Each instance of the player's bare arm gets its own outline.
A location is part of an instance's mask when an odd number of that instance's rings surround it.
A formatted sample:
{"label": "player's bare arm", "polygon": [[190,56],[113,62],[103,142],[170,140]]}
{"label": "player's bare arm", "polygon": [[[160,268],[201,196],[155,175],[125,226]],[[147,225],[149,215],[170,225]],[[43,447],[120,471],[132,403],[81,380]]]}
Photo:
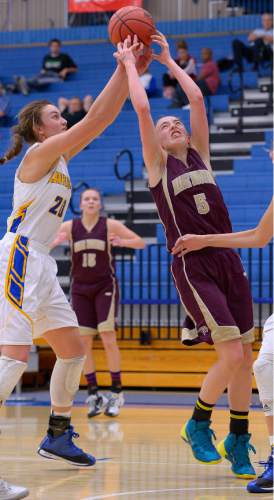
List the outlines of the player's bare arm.
{"label": "player's bare arm", "polygon": [[[115,76],[117,82],[118,82],[116,90],[111,91],[111,95],[109,91],[106,97],[105,92],[107,86],[90,107],[91,113],[97,113],[97,109],[104,106],[105,110],[103,113],[105,119],[109,120],[107,124],[103,126],[102,130],[98,132],[96,136],[100,135],[116,118],[121,110],[124,103],[129,94],[128,83],[124,66],[118,62],[117,69],[113,76]],[[135,35],[132,42],[132,49],[134,52],[136,60],[136,67],[139,75],[145,71],[150,62],[150,50],[144,51],[140,45],[136,35]],[[74,148],[70,150],[67,156],[70,159],[83,149],[91,142],[90,139],[83,138],[82,142]],[[131,43],[129,36],[128,43]]]}
{"label": "player's bare arm", "polygon": [[217,234],[195,235],[188,234],[178,239],[173,249],[172,254],[182,256],[189,252],[199,250],[203,248],[211,246],[212,247],[237,248],[250,248],[263,247],[273,239],[273,198],[265,213],[259,222],[258,226],[253,229],[240,232],[223,234]]}
{"label": "player's bare arm", "polygon": [[191,144],[198,152],[206,165],[210,170],[209,143],[209,133],[207,116],[203,96],[201,91],[194,81],[188,75],[171,57],[168,42],[165,36],[161,33],[157,32],[158,34],[152,36],[152,40],[158,44],[161,48],[161,53],[152,55],[154,59],[165,65],[174,76],[187,96],[190,104],[190,116],[191,138]]}
{"label": "player's bare arm", "polygon": [[[118,67],[108,84],[91,107],[86,116],[78,123],[71,128],[48,138],[28,154],[20,170],[20,179],[24,182],[33,182],[37,181],[45,175],[52,167],[58,158],[62,155],[66,155],[75,148],[84,143],[90,142],[102,132],[112,121],[116,116],[118,107],[113,106],[113,103],[122,103],[127,94],[127,85],[126,80],[122,78],[124,74],[122,68]],[[51,114],[53,119],[60,119],[59,111],[52,106]],[[116,114],[112,112],[115,110]]]}
{"label": "player's bare arm", "polygon": [[159,142],[151,115],[150,106],[147,95],[140,81],[136,66],[136,58],[127,40],[123,44],[119,44],[118,47],[117,59],[123,63],[125,67],[128,79],[129,91],[132,103],[138,118],[140,130],[143,152],[144,161],[148,172],[150,186],[154,186],[158,183],[162,176],[163,170],[166,164],[166,154],[161,147]]}
{"label": "player's bare arm", "polygon": [[145,248],[145,243],[143,239],[133,231],[128,228],[123,224],[119,221],[111,219],[107,219],[107,225],[108,229],[109,239],[113,247],[114,246],[124,247],[136,249],[141,249]]}
{"label": "player's bare arm", "polygon": [[[114,120],[117,116],[128,94],[128,86],[125,71],[122,65],[118,64],[114,73],[107,85],[95,101],[86,116],[69,130],[65,130],[66,126],[65,119],[62,130],[44,140],[27,155],[20,170],[20,181],[30,183],[40,180],[53,167],[58,158],[62,155],[68,160],[104,131]],[[50,119],[57,122],[62,119],[59,110],[54,106],[49,105],[46,111],[50,115]],[[143,57],[140,63],[140,70],[146,67],[148,61]],[[38,126],[36,126],[36,134],[38,138],[41,133]]]}
{"label": "player's bare arm", "polygon": [[50,246],[51,249],[65,242],[67,242],[71,241],[72,237],[72,220],[68,220],[70,221],[63,222],[60,227],[60,229],[56,237]]}

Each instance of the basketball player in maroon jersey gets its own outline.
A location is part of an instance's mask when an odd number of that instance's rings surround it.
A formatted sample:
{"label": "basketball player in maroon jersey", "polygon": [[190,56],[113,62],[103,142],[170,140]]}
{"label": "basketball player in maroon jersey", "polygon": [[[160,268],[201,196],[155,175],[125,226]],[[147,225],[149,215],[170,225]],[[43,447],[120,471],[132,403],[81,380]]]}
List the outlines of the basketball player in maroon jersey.
{"label": "basketball player in maroon jersey", "polygon": [[[211,413],[218,399],[227,387],[230,409],[230,432],[225,441],[227,455],[232,464],[232,469],[236,476],[243,478],[255,478],[255,471],[249,459],[250,441],[251,436],[248,432],[248,415],[252,385],[252,344],[254,337],[252,302],[249,285],[239,257],[233,249],[207,249],[181,257],[173,256],[172,271],[180,297],[193,326],[184,342],[191,344],[202,342],[213,343],[219,359],[210,369],[204,380],[192,417],[182,428],[181,436],[191,447],[195,458],[201,462],[211,464],[219,463],[222,458],[213,443],[214,434],[210,426]],[[164,116],[154,125],[147,96],[139,80],[134,56],[127,47],[127,42],[119,46],[115,57],[124,64],[127,73],[131,100],[138,117],[145,164],[148,171],[150,189],[166,232],[167,246],[170,253],[178,238],[187,233],[227,233],[232,231],[228,212],[221,193],[214,179],[210,164],[208,123],[202,93],[196,84],[172,59],[166,38],[159,32],[151,39],[161,47],[161,54],[152,56],[167,67],[174,75],[189,99],[191,135],[188,134],[182,122],[174,116]]]}
{"label": "basketball player in maroon jersey", "polygon": [[[72,305],[77,317],[80,327],[80,332],[86,348],[86,359],[84,370],[88,386],[88,395],[87,402],[89,407],[88,416],[93,417],[100,414],[104,409],[106,415],[113,417],[118,415],[120,408],[124,403],[121,381],[121,369],[120,354],[116,337],[119,294],[117,279],[115,273],[114,262],[111,251],[111,246],[124,247],[142,250],[145,246],[144,240],[119,221],[104,217],[100,215],[102,204],[99,192],[94,189],[87,189],[81,195],[80,206],[82,217],[67,221],[62,224],[59,234],[53,245],[66,240],[71,241],[72,255],[72,269],[71,273],[72,281],[71,291]],[[99,393],[98,389],[95,364],[91,349],[93,338],[99,332],[105,349],[111,376],[112,383],[110,399]]]}
{"label": "basketball player in maroon jersey", "polygon": [[[267,461],[262,463],[265,467],[264,472],[256,479],[247,484],[247,490],[252,493],[273,493],[273,466],[274,450],[273,415],[274,406],[273,401],[273,363],[274,313],[266,321],[264,325],[262,344],[257,358],[253,366],[260,398],[265,415],[266,423],[268,430],[271,451]],[[189,252],[200,250],[206,247],[254,248],[263,247],[273,239],[273,197],[272,200],[256,228],[240,232],[223,234],[206,234],[200,235],[188,234],[178,239],[173,249],[172,253],[180,256],[185,255]]]}

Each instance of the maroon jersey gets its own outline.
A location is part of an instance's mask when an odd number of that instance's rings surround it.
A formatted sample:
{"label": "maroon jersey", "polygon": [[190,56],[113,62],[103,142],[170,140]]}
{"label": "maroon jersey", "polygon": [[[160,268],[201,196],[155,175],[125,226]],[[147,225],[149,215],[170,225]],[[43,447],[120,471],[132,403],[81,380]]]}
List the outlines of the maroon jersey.
{"label": "maroon jersey", "polygon": [[72,225],[72,268],[71,275],[73,284],[79,283],[93,285],[99,282],[115,277],[115,270],[113,258],[111,251],[111,246],[108,240],[107,219],[101,216],[96,224],[89,233],[83,225],[81,218],[74,219]]}
{"label": "maroon jersey", "polygon": [[155,202],[166,233],[168,251],[171,251],[178,237],[188,233],[199,234],[226,233],[232,232],[232,228],[227,208],[226,207],[221,192],[214,179],[212,174],[205,165],[197,152],[193,149],[189,147],[187,155],[187,163],[185,164],[180,160],[168,154],[167,164],[160,182],[154,187],[150,189]]}

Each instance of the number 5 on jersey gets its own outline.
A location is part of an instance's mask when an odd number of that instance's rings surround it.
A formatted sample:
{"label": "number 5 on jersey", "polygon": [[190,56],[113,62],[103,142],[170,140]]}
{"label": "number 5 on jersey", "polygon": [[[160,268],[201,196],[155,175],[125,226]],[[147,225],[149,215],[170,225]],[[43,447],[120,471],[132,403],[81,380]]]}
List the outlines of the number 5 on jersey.
{"label": "number 5 on jersey", "polygon": [[206,199],[205,193],[199,193],[201,194],[194,195],[194,199],[197,209],[198,213],[203,215],[209,213],[210,209],[209,205]]}
{"label": "number 5 on jersey", "polygon": [[54,201],[54,203],[50,209],[49,208],[49,212],[61,218],[62,217],[66,206],[67,200],[61,197],[62,196],[57,196]]}

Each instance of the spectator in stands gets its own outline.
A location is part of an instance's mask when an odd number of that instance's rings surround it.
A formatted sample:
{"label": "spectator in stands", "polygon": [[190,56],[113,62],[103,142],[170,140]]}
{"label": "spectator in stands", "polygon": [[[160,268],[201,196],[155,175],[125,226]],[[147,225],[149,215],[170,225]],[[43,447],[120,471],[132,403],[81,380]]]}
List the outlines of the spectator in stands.
{"label": "spectator in stands", "polygon": [[145,88],[147,94],[149,98],[157,96],[157,84],[156,79],[152,74],[148,68],[144,74],[140,76],[140,79],[144,88]]}
{"label": "spectator in stands", "polygon": [[72,97],[71,99],[67,99],[61,96],[58,101],[58,107],[61,112],[62,116],[66,119],[67,123],[67,127],[70,128],[81,120],[86,114],[90,108],[93,101],[92,95],[87,95],[82,100],[78,97]]}
{"label": "spectator in stands", "polygon": [[40,89],[51,83],[63,81],[67,78],[68,75],[77,72],[77,66],[69,55],[61,52],[61,41],[58,39],[51,39],[49,43],[49,53],[44,57],[41,70],[38,75],[28,80],[22,76],[16,81],[21,92],[26,96],[29,92],[30,88]]}
{"label": "spectator in stands", "polygon": [[254,29],[249,35],[248,38],[249,45],[244,44],[241,40],[237,39],[233,40],[232,46],[233,50],[234,62],[240,73],[243,72],[243,59],[245,59],[249,62],[253,63],[253,69],[258,70],[259,63],[262,61],[273,61],[273,24],[272,15],[268,13],[264,13],[261,18],[262,23],[262,27]]}
{"label": "spectator in stands", "polygon": [[[181,40],[177,45],[177,57],[175,60],[178,65],[191,77],[195,80],[197,74],[195,60],[188,52],[188,46],[185,40]],[[167,72],[169,73],[164,73],[163,78],[163,96],[168,99],[172,99],[174,95],[177,84],[177,80],[171,72]]]}
{"label": "spectator in stands", "polygon": [[4,86],[0,81],[0,126],[3,126],[8,125],[9,120],[10,102],[10,98],[6,95],[6,91]]}
{"label": "spectator in stands", "polygon": [[[198,86],[202,92],[203,96],[215,95],[218,89],[220,82],[219,70],[217,64],[212,58],[212,50],[209,48],[203,48],[201,52],[202,65],[201,70],[197,77],[196,82]],[[171,107],[180,107],[189,105],[188,99],[185,93],[178,84],[172,101]]]}

